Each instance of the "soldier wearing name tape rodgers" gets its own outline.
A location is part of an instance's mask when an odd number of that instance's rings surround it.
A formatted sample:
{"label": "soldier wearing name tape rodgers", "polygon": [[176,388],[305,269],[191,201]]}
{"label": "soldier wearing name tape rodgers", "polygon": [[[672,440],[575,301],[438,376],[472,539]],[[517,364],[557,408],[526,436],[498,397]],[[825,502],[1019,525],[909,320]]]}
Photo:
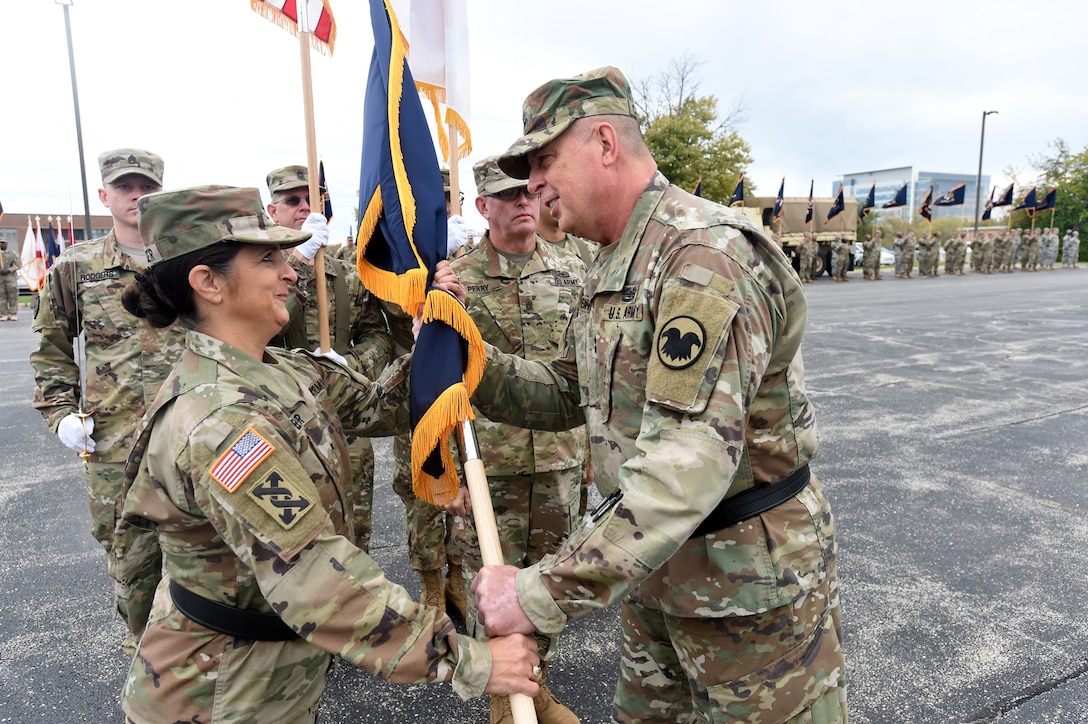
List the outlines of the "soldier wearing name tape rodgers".
{"label": "soldier wearing name tape rodgers", "polygon": [[642,139],[625,77],[609,66],[572,78],[549,81],[528,96],[523,109],[524,134],[498,161],[505,172],[528,181],[568,232],[598,241],[602,246],[556,361],[532,362],[488,347],[488,365],[473,401],[487,416],[521,426],[552,429],[587,422],[597,486],[605,497],[557,552],[529,568],[485,567],[476,578],[474,591],[487,633],[560,631],[570,619],[621,601],[621,666],[612,715],[621,722],[712,720],[836,722],[846,719],[845,667],[840,635],[835,525],[829,503],[808,465],[818,450],[814,412],[804,386],[800,349],[807,312],[805,295],[784,254],[746,216],[683,191],[660,174]]}
{"label": "soldier wearing name tape rodgers", "polygon": [[[129,629],[121,648],[132,655],[145,625],[160,572],[155,539],[135,532],[118,537],[114,531],[120,512],[123,469],[137,424],[182,351],[182,337],[177,331],[149,329],[122,307],[121,292],[149,262],[137,226],[137,199],[162,187],[164,163],[158,155],[139,149],[116,149],[98,156],[103,185],[98,195],[113,217],[114,227],[107,236],[73,245],[64,251],[48,272],[32,328],[41,334],[38,347],[30,356],[36,383],[33,403],[62,442],[83,457],[93,534],[106,551],[108,570],[115,587],[115,606]],[[135,570],[121,560],[139,546],[149,546],[135,555],[147,568]]]}
{"label": "soldier wearing name tape rodgers", "polygon": [[[289,320],[271,344],[288,349],[299,348],[316,351],[320,344],[317,295],[314,259],[319,248],[327,246],[329,229],[324,215],[311,211],[308,186],[308,170],[305,166],[293,165],[271,171],[265,179],[272,198],[266,209],[274,222],[282,226],[311,233],[310,240],[286,252],[286,257],[298,278],[288,302]],[[327,290],[329,331],[332,350],[346,364],[369,379],[376,379],[391,360],[392,339],[379,302],[363,285],[354,266],[325,254],[325,285]],[[353,484],[350,492],[351,520],[356,545],[368,551],[372,528],[372,512],[375,456],[370,438],[349,435],[348,442]]]}
{"label": "soldier wearing name tape rodgers", "polygon": [[[467,290],[466,308],[484,340],[506,353],[532,360],[552,360],[556,354],[586,275],[586,264],[575,254],[538,236],[539,201],[522,179],[514,179],[501,172],[493,155],[472,166],[477,189],[476,208],[489,226],[476,249],[452,261],[451,267]],[[532,565],[556,550],[573,529],[578,510],[588,443],[584,426],[555,432],[529,430],[477,416],[476,428],[505,563],[521,567]],[[533,700],[540,724],[565,724],[579,721],[572,711],[558,701],[546,683],[546,664],[540,692]],[[482,564],[473,518],[467,516],[464,549],[465,575],[469,583]],[[513,721],[507,697],[491,697],[491,723]],[[558,649],[558,637],[538,634],[539,654],[547,662]],[[469,632],[484,633],[475,620],[475,609],[470,607]]]}
{"label": "soldier wearing name tape rodgers", "polygon": [[[395,683],[452,682],[454,691],[464,698],[485,693],[537,693],[538,659],[533,641],[520,635],[482,643],[458,633],[443,611],[418,604],[354,543],[345,503],[352,479],[345,435],[389,434],[407,428],[407,357],[391,365],[374,383],[327,356],[266,346],[288,320],[287,303],[296,275],[280,251],[306,241],[310,234],[275,225],[262,211],[258,189],[207,186],[148,195],[140,200],[140,230],[154,255],[151,267],[124,291],[125,308],[157,327],[171,325],[184,330],[186,348],[145,417],[126,467],[123,523],[153,531],[162,543],[164,572],[146,632],[128,673],[121,703],[130,722],[196,721],[313,722],[333,655]],[[435,286],[451,290],[449,266],[436,270]]]}

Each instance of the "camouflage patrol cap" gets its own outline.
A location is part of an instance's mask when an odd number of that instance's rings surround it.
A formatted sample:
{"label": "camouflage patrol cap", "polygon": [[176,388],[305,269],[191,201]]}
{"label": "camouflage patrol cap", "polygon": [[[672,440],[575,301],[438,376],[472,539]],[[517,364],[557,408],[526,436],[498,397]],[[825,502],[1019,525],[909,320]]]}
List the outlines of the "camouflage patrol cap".
{"label": "camouflage patrol cap", "polygon": [[310,238],[311,234],[276,225],[263,211],[258,189],[221,186],[202,186],[193,188],[147,194],[138,200],[138,226],[150,266],[223,241],[236,241],[253,244],[278,245],[285,248],[293,247]]}
{"label": "camouflage patrol cap", "polygon": [[108,185],[124,175],[135,173],[154,181],[158,186],[162,186],[164,163],[161,157],[145,150],[125,148],[105,152],[99,155],[98,159],[103,183]]}
{"label": "camouflage patrol cap", "polygon": [[442,177],[443,187],[444,191],[448,192],[451,188],[450,174],[450,170],[447,168],[441,168],[440,171]]}
{"label": "camouflage patrol cap", "polygon": [[482,196],[489,196],[507,189],[516,188],[523,188],[527,186],[527,180],[511,178],[498,167],[498,155],[487,158],[475,164],[473,168],[475,182],[478,194]]}
{"label": "camouflage patrol cap", "polygon": [[293,189],[308,187],[308,168],[297,164],[273,170],[267,175],[266,180],[270,194]]}
{"label": "camouflage patrol cap", "polygon": [[539,87],[526,98],[523,107],[524,135],[513,143],[510,148],[499,157],[498,164],[506,174],[514,178],[527,179],[529,175],[529,166],[526,155],[554,140],[577,119],[597,115],[635,115],[628,81],[618,68],[605,66],[571,78],[555,79]]}

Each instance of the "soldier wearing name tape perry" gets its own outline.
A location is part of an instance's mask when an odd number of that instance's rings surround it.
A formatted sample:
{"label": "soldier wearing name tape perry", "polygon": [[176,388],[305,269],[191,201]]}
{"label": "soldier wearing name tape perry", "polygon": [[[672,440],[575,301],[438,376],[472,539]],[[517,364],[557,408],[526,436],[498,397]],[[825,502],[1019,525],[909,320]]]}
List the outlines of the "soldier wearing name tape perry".
{"label": "soldier wearing name tape perry", "polygon": [[[407,359],[402,357],[374,383],[328,357],[267,347],[288,319],[287,301],[296,276],[280,250],[304,242],[310,234],[276,225],[263,213],[258,190],[208,186],[149,195],[140,200],[140,229],[153,256],[152,265],[125,292],[125,307],[158,328],[168,324],[184,329],[186,349],[145,417],[126,468],[123,524],[152,530],[161,542],[165,572],[146,631],[130,668],[122,700],[128,721],[145,724],[167,721],[314,722],[329,665],[336,656],[395,683],[452,682],[455,692],[465,698],[486,692],[536,694],[537,658],[534,642],[521,636],[481,643],[458,633],[443,611],[418,604],[356,545],[346,510],[351,477],[346,435],[388,434],[407,427]],[[449,289],[449,268],[436,271],[435,285]]]}
{"label": "soldier wearing name tape perry", "polygon": [[[161,190],[164,165],[161,157],[145,150],[124,148],[103,152],[98,158],[103,184],[98,196],[113,217],[113,228],[105,237],[81,242],[66,249],[48,271],[32,328],[41,335],[37,349],[30,356],[36,383],[33,403],[63,444],[82,456],[92,521],[91,533],[107,552],[107,567],[114,584],[116,606],[129,631],[121,645],[131,655],[143,630],[160,575],[155,539],[135,533],[116,539],[115,526],[120,513],[123,470],[135,428],[183,349],[179,332],[148,328],[121,306],[121,292],[149,262],[137,225],[137,201],[142,195]],[[148,561],[145,569],[120,573],[121,559],[142,545],[150,548],[135,552],[138,559]]]}
{"label": "soldier wearing name tape perry", "polygon": [[[286,252],[286,258],[298,277],[288,301],[289,321],[273,340],[273,346],[316,350],[320,343],[315,265],[313,261],[318,249],[328,246],[328,225],[324,215],[311,211],[308,186],[308,170],[305,166],[295,165],[272,170],[265,179],[272,198],[266,209],[274,222],[286,227],[311,233],[308,241]],[[324,266],[329,332],[332,351],[354,370],[371,379],[376,379],[391,359],[392,339],[378,299],[372,296],[363,285],[353,265],[326,254]],[[349,450],[353,475],[350,517],[359,547],[368,551],[372,528],[372,512],[375,456],[370,438],[349,435]]]}
{"label": "soldier wearing name tape perry", "polygon": [[554,429],[586,421],[598,486],[606,497],[558,551],[531,568],[484,567],[473,586],[487,632],[559,632],[569,620],[622,600],[621,668],[612,714],[619,721],[755,720],[837,722],[845,718],[845,671],[840,636],[834,519],[821,486],[807,468],[817,449],[814,411],[804,388],[800,349],[807,309],[804,293],[785,256],[761,230],[737,212],[686,193],[659,174],[641,136],[626,80],[616,68],[602,68],[574,78],[553,80],[530,94],[524,105],[525,134],[498,160],[509,176],[529,178],[529,189],[551,207],[563,229],[602,244],[557,360],[537,363],[488,348],[489,362],[473,402],[489,417],[518,425]]}

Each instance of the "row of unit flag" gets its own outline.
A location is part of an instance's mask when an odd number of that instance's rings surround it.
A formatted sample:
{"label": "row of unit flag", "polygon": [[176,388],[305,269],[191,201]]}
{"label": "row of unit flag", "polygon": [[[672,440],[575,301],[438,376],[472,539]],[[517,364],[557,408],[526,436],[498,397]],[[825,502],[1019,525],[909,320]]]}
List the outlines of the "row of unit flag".
{"label": "row of unit flag", "polygon": [[67,241],[63,230],[61,216],[47,216],[47,224],[43,235],[40,217],[35,217],[33,225],[29,219],[20,254],[21,267],[19,273],[31,291],[38,291],[44,284],[46,272],[65,249],[73,243],[74,235],[71,216],[67,217]]}

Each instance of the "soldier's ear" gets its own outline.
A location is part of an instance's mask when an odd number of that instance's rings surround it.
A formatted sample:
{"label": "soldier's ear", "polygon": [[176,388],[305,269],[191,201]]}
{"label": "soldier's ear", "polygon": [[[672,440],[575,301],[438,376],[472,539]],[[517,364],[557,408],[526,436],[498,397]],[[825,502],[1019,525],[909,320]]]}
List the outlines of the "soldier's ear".
{"label": "soldier's ear", "polygon": [[210,304],[219,304],[223,298],[224,279],[216,273],[207,265],[198,265],[189,271],[188,279],[191,286],[198,298]]}

